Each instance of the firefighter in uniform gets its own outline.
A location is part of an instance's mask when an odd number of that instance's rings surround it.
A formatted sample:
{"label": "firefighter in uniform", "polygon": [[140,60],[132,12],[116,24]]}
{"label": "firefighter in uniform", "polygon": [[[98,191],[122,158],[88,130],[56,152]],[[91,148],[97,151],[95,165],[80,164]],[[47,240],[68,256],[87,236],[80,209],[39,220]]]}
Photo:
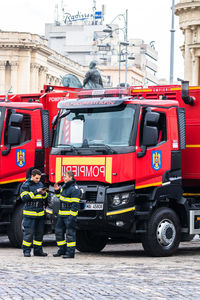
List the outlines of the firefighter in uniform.
{"label": "firefighter in uniform", "polygon": [[44,204],[45,198],[47,201],[47,193],[44,189],[44,185],[40,182],[41,176],[41,170],[33,169],[31,173],[31,178],[26,180],[21,187],[20,192],[21,199],[25,203],[23,213],[23,219],[24,235],[22,245],[23,252],[25,257],[31,257],[31,246],[33,242],[33,248],[34,256],[47,256],[47,253],[43,253],[42,245],[44,229]]}
{"label": "firefighter in uniform", "polygon": [[[74,258],[75,254],[76,240],[76,220],[77,218],[80,199],[80,195],[81,193],[79,187],[78,187],[74,178],[74,174],[71,170],[64,173],[64,183],[62,187],[55,183],[54,188],[57,196],[60,200],[60,207],[58,215],[58,218],[55,230],[57,245],[59,248],[57,252],[53,255],[54,257],[63,256],[63,258]],[[65,238],[65,232],[66,234],[66,241]]]}

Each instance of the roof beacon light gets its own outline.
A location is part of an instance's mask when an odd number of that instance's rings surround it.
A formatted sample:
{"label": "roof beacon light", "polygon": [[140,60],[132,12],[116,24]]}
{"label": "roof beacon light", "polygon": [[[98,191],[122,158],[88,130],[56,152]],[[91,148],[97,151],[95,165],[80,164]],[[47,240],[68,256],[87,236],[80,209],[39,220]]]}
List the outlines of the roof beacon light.
{"label": "roof beacon light", "polygon": [[117,89],[111,89],[89,90],[84,90],[80,92],[79,91],[78,97],[79,99],[88,98],[92,98],[99,97],[97,98],[114,97],[120,97],[128,96],[128,91],[125,89],[119,89],[115,88]]}

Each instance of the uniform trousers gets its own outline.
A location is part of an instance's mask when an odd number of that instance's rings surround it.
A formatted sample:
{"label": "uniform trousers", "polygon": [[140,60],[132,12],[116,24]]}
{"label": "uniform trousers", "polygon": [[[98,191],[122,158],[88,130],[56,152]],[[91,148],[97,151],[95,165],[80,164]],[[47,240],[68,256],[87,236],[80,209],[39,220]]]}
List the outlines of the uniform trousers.
{"label": "uniform trousers", "polygon": [[24,217],[23,220],[24,234],[22,247],[24,252],[30,252],[32,243],[33,242],[34,253],[40,253],[42,250],[42,245],[44,230],[44,218],[39,217],[33,218],[28,217]]}
{"label": "uniform trousers", "polygon": [[[76,245],[76,221],[77,217],[75,216],[68,215],[66,216],[58,216],[57,225],[56,223],[55,232],[57,244],[59,248],[58,252],[61,254],[66,254],[74,257]],[[66,235],[66,240],[65,237],[65,233]]]}

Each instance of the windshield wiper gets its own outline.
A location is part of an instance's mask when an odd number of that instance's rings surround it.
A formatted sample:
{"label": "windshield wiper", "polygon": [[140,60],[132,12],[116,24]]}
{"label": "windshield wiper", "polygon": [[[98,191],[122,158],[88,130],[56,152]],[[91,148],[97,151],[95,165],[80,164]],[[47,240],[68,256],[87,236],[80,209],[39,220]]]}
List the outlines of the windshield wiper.
{"label": "windshield wiper", "polygon": [[[91,146],[98,146],[99,147],[100,146],[105,148],[108,154],[109,151],[110,152],[113,154],[114,154],[118,153],[108,145],[107,144],[99,143],[92,143],[94,144],[89,144],[89,148]],[[95,149],[96,152],[101,151],[103,150],[101,149]]]}
{"label": "windshield wiper", "polygon": [[59,144],[59,146],[62,146],[66,147],[66,146],[70,148],[68,150],[67,148],[64,150],[68,151],[72,151],[72,150],[77,152],[78,153],[79,152],[77,148],[74,146],[70,144]]}

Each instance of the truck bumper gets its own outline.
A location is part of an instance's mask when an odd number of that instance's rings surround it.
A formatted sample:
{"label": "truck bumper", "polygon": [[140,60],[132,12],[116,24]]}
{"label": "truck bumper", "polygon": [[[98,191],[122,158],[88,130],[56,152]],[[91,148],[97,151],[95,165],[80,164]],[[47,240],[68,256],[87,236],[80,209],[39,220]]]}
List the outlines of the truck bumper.
{"label": "truck bumper", "polygon": [[[120,187],[114,187],[94,186],[92,187],[79,185],[83,191],[83,197],[81,206],[82,208],[79,212],[77,220],[78,229],[93,230],[100,230],[105,232],[116,231],[130,231],[135,220],[135,207],[134,202],[135,196],[134,189],[134,185],[127,185]],[[126,203],[118,205],[112,206],[112,200],[115,195],[120,196],[125,195],[129,195],[128,201],[126,198]],[[100,208],[102,205],[102,209],[93,209],[91,208],[98,204]]]}

